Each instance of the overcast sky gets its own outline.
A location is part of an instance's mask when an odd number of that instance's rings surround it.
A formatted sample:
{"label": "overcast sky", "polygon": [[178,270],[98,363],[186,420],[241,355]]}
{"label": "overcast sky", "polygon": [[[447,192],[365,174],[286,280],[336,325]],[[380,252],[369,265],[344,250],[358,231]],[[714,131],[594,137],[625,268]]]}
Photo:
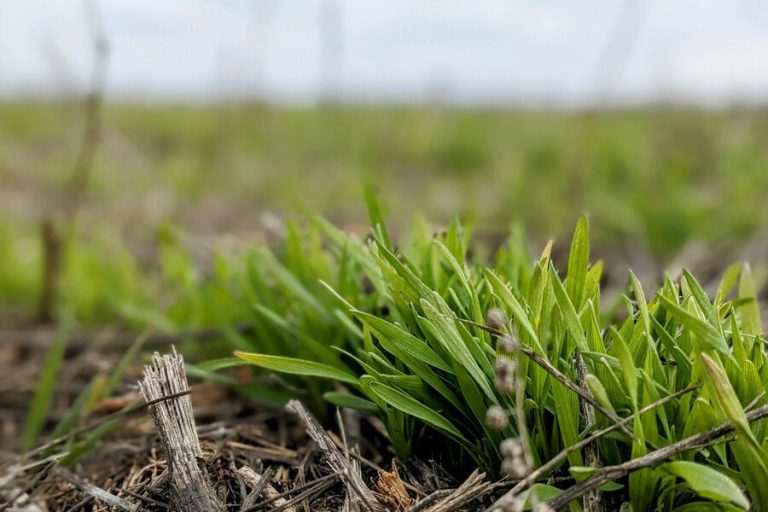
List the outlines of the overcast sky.
{"label": "overcast sky", "polygon": [[[640,102],[672,99],[712,104],[768,100],[768,2],[757,0],[479,0],[472,2],[455,0],[104,0],[99,5],[102,22],[111,45],[107,89],[109,97],[184,101],[258,96],[285,102],[313,102],[328,95],[356,101],[421,101],[434,98],[456,102],[578,105],[600,101]],[[93,54],[86,4],[80,0],[0,0],[0,96],[39,94],[58,95],[81,92],[87,88]]]}

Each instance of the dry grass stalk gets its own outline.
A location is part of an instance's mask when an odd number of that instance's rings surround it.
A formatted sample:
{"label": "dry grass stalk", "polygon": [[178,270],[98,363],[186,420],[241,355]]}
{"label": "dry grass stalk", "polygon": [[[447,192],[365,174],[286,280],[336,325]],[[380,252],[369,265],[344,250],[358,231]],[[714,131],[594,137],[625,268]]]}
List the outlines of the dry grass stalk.
{"label": "dry grass stalk", "polygon": [[85,494],[114,508],[130,512],[138,512],[143,509],[139,503],[132,503],[97,486],[86,482],[79,477],[63,468],[56,468],[56,474],[64,480],[79,489]]}
{"label": "dry grass stalk", "polygon": [[485,474],[475,470],[458,488],[451,490],[440,489],[434,492],[410,507],[406,512],[453,512],[486,495],[493,489],[493,485],[485,479]]}
{"label": "dry grass stalk", "polygon": [[271,499],[273,506],[278,507],[285,506],[285,512],[295,512],[295,508],[287,505],[286,500],[278,496],[281,496],[274,487],[269,484],[269,480],[263,483],[264,477],[260,475],[250,467],[246,466],[241,466],[238,471],[245,483],[252,489],[256,489],[263,488],[263,492],[266,496],[267,499]]}
{"label": "dry grass stalk", "polygon": [[395,461],[392,460],[392,471],[380,471],[376,486],[380,500],[390,507],[392,510],[399,511],[405,510],[412,504],[413,499],[407,491],[405,484],[401,478]]}
{"label": "dry grass stalk", "polygon": [[359,466],[354,460],[342,453],[333,440],[317,421],[306,409],[299,400],[291,400],[286,407],[288,411],[297,415],[309,435],[318,445],[320,449],[324,454],[330,467],[345,480],[348,488],[348,498],[351,507],[358,509],[363,508],[374,511],[383,510],[373,492],[365,484],[361,475]]}

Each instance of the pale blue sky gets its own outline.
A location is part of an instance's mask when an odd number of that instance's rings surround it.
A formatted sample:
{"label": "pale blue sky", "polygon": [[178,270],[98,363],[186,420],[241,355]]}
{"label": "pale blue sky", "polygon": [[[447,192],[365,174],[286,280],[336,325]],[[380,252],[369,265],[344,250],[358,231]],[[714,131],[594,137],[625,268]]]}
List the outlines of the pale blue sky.
{"label": "pale blue sky", "polygon": [[[310,103],[332,90],[343,99],[359,101],[421,101],[435,97],[462,103],[498,103],[579,105],[601,101],[640,102],[673,99],[711,104],[768,100],[768,3],[757,0],[538,0],[479,0],[475,2],[444,0],[104,0],[98,5],[112,46],[108,83],[108,97],[179,101],[262,96],[278,101]],[[92,56],[84,5],[81,0],[0,0],[0,97],[22,94],[62,95],[81,91],[87,86]]]}

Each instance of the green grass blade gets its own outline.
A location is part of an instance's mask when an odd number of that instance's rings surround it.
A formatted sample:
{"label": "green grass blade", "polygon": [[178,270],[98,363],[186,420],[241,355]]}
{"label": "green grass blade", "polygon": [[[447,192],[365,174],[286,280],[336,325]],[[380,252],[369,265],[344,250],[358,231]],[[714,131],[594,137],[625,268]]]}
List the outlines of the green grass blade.
{"label": "green grass blade", "polygon": [[704,498],[715,501],[731,503],[740,507],[745,510],[749,509],[750,505],[749,501],[735,482],[726,476],[710,467],[690,461],[673,461],[661,465],[660,469],[683,479],[695,493]]}
{"label": "green grass blade", "polygon": [[109,397],[117,386],[130,365],[138,355],[146,340],[151,335],[152,329],[148,329],[136,338],[129,348],[121,358],[115,368],[112,372],[103,393],[103,396]]}
{"label": "green grass blade", "polygon": [[431,304],[425,300],[421,300],[421,305],[428,319],[437,332],[446,352],[455,358],[455,364],[460,365],[472,378],[490,400],[495,402],[495,395],[485,374],[462,339],[456,328],[453,324],[453,320],[447,318],[442,314]]}
{"label": "green grass blade", "polygon": [[348,393],[338,392],[327,392],[323,394],[323,398],[330,403],[339,407],[351,409],[366,412],[378,412],[379,408],[374,402]]}
{"label": "green grass blade", "polygon": [[252,364],[267,369],[284,373],[335,380],[354,385],[359,385],[358,378],[346,371],[324,364],[295,358],[251,353],[247,353],[236,351],[234,355],[249,364]]}
{"label": "green grass blade", "polygon": [[586,217],[581,217],[577,223],[574,233],[571,246],[568,263],[566,284],[566,288],[568,295],[575,306],[580,308],[583,302],[587,274],[589,263],[589,224]]}
{"label": "green grass blade", "polygon": [[582,326],[573,304],[554,269],[550,269],[550,278],[557,301],[568,331],[575,343],[577,348],[581,351],[588,351],[592,349],[589,346]]}
{"label": "green grass blade", "polygon": [[485,269],[484,275],[491,288],[494,292],[504,303],[511,311],[514,318],[517,324],[531,341],[532,344],[541,355],[546,356],[546,353],[541,345],[535,328],[522,305],[512,292],[491,269]]}
{"label": "green grass blade", "polygon": [[464,435],[447,419],[442,415],[415,399],[399,390],[385,384],[378,382],[371,382],[369,386],[372,392],[379,397],[382,401],[407,414],[415,417],[423,421],[429,425],[439,430],[464,443],[468,442]]}
{"label": "green grass blade", "polygon": [[725,371],[717,360],[707,354],[703,353],[700,357],[706,371],[707,380],[714,392],[715,397],[720,409],[734,426],[736,430],[743,438],[748,439],[759,451],[761,449],[750,427],[743,408],[731,384]]}
{"label": "green grass blade", "polygon": [[397,326],[386,320],[382,319],[370,314],[355,310],[354,314],[374,332],[384,347],[386,349],[391,351],[390,347],[394,345],[401,351],[422,362],[434,367],[453,374],[451,366],[423,341]]}
{"label": "green grass blade", "polygon": [[690,331],[693,335],[694,342],[696,343],[698,352],[703,352],[707,350],[714,350],[735,361],[723,336],[718,328],[699,318],[668,299],[662,295],[658,295],[659,300],[663,303],[665,309]]}
{"label": "green grass blade", "polygon": [[715,327],[719,326],[719,322],[716,310],[710,301],[703,288],[689,271],[684,269],[683,274],[685,280],[698,306],[704,314],[706,319],[709,324]]}
{"label": "green grass blade", "polygon": [[738,309],[741,322],[741,331],[746,334],[755,335],[762,335],[763,331],[755,287],[750,266],[746,263],[742,269],[739,281],[739,299],[752,299]]}
{"label": "green grass blade", "polygon": [[[51,434],[51,438],[55,439],[65,434],[71,430],[88,404],[92,403],[94,399],[100,390],[100,384],[103,384],[103,375],[96,375],[91,380],[87,386],[78,396],[63,418],[59,422],[55,427]],[[50,455],[48,451],[45,456]]]}
{"label": "green grass blade", "polygon": [[584,378],[588,388],[599,404],[615,415],[615,411],[613,406],[604,387],[598,378],[592,374],[586,374]]}
{"label": "green grass blade", "polygon": [[366,185],[364,188],[364,194],[365,200],[368,210],[370,222],[374,229],[379,235],[387,248],[392,249],[393,246],[387,230],[378,200],[372,186]]}
{"label": "green grass blade", "polygon": [[637,374],[634,360],[627,346],[618,331],[612,329],[614,337],[613,347],[620,362],[625,384],[629,392],[630,397],[632,401],[633,408],[636,412],[638,406],[637,385]]}
{"label": "green grass blade", "polygon": [[61,322],[42,368],[37,387],[29,408],[22,440],[22,447],[24,451],[30,450],[33,446],[43,428],[47,414],[56,386],[56,381],[65,350],[73,324],[71,319],[65,318]]}

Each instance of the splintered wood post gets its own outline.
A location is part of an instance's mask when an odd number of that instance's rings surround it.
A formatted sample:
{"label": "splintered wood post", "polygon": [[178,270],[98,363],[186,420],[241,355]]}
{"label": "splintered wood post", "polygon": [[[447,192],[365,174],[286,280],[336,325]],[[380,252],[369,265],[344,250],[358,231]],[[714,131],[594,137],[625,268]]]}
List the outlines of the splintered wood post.
{"label": "splintered wood post", "polygon": [[[167,460],[174,500],[177,510],[200,512],[206,511],[223,512],[224,508],[217,498],[204,468],[198,462],[203,456],[197,436],[190,395],[184,395],[155,403],[149,407]],[[173,348],[173,354],[161,356],[154,353],[152,365],[145,367],[143,379],[138,383],[145,401],[150,402],[172,395],[188,391],[188,386],[183,359]]]}
{"label": "splintered wood post", "polygon": [[348,507],[357,510],[380,511],[382,507],[371,490],[366,486],[361,474],[359,467],[343,454],[328,434],[311,414],[306,409],[299,400],[290,400],[285,408],[290,412],[297,415],[309,435],[318,445],[321,451],[325,456],[329,466],[344,479],[347,485],[347,501]]}

